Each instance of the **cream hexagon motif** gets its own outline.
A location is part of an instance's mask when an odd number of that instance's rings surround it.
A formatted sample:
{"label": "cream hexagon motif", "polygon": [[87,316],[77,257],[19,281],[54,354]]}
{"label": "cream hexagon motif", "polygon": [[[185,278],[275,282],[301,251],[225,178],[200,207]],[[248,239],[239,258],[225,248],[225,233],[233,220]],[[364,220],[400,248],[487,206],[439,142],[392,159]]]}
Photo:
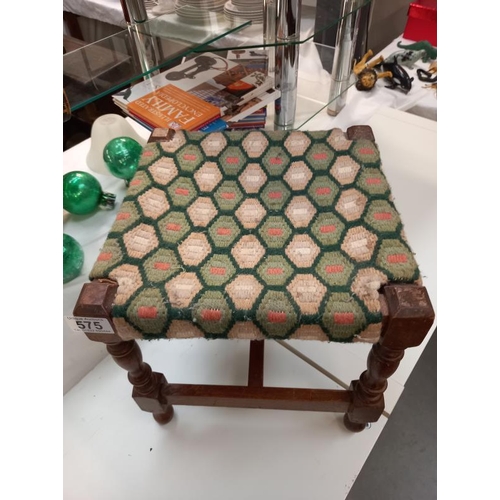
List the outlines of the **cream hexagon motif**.
{"label": "cream hexagon motif", "polygon": [[216,163],[212,162],[206,162],[198,169],[194,175],[195,180],[200,190],[204,192],[209,192],[213,190],[222,179],[222,174],[219,169]]}
{"label": "cream hexagon motif", "polygon": [[154,219],[156,219],[162,215],[168,210],[170,206],[166,197],[165,193],[161,190],[157,188],[150,188],[150,189],[138,197],[138,201],[141,207],[144,214],[145,215]]}
{"label": "cream hexagon motif", "polygon": [[253,340],[261,340],[266,339],[262,332],[253,322],[247,321],[242,321],[240,322],[236,322],[228,334],[228,338],[232,339]]}
{"label": "cream hexagon motif", "polygon": [[321,301],[327,290],[325,286],[316,278],[311,274],[299,275],[301,274],[295,276],[291,283],[286,287],[299,307],[302,314],[317,314],[321,303]]}
{"label": "cream hexagon motif", "polygon": [[324,341],[328,341],[328,336],[323,332],[322,328],[318,325],[301,325],[290,337],[291,339],[310,340]]}
{"label": "cream hexagon motif", "polygon": [[135,291],[140,288],[143,284],[139,268],[136,266],[128,264],[124,264],[112,270],[109,275],[110,278],[118,283],[117,293],[114,300],[114,304],[119,305],[125,304]]}
{"label": "cream hexagon motif", "polygon": [[286,215],[291,222],[294,227],[299,228],[307,227],[314,216],[316,212],[316,209],[308,199],[306,196],[295,196],[289,204],[285,212]]}
{"label": "cream hexagon motif", "polygon": [[257,158],[261,156],[269,143],[265,135],[257,131],[248,133],[242,143],[242,147],[250,158]]}
{"label": "cream hexagon motif", "polygon": [[337,151],[343,151],[348,150],[352,143],[352,141],[347,139],[346,135],[342,130],[338,128],[334,128],[331,132],[327,139],[328,144]]}
{"label": "cream hexagon motif", "polygon": [[131,325],[123,318],[117,317],[119,318],[113,318],[112,320],[120,338],[123,340],[143,339],[143,334]]}
{"label": "cream hexagon motif", "polygon": [[339,156],[330,170],[331,175],[342,185],[353,183],[359,170],[360,170],[360,165],[349,156]]}
{"label": "cream hexagon motif", "polygon": [[255,267],[265,254],[265,249],[259,241],[254,235],[245,235],[239,239],[235,246],[232,248],[231,252],[240,267],[246,269]]}
{"label": "cream hexagon motif", "polygon": [[347,221],[353,221],[360,218],[364,210],[367,200],[366,196],[354,188],[343,191],[336,205],[336,211],[342,215]]}
{"label": "cream hexagon motif", "polygon": [[253,275],[240,275],[226,286],[226,290],[235,305],[237,309],[247,310],[251,309],[263,288],[262,283],[261,285]]}
{"label": "cream hexagon motif", "polygon": [[285,141],[284,145],[288,151],[292,156],[300,156],[304,155],[307,149],[311,142],[310,138],[304,133],[299,131],[294,131],[290,133]]}
{"label": "cream hexagon motif", "polygon": [[227,141],[223,134],[219,132],[215,132],[217,133],[208,134],[206,138],[201,142],[201,146],[203,150],[207,156],[216,156],[220,154],[227,144]]}
{"label": "cream hexagon motif", "polygon": [[289,259],[298,267],[303,268],[312,266],[320,251],[319,247],[314,242],[308,235],[295,235],[292,240],[285,249],[285,252]]}
{"label": "cream hexagon motif", "polygon": [[189,265],[198,265],[210,253],[211,249],[210,243],[209,243],[204,233],[191,233],[182,243],[178,248],[179,253],[184,264]]}
{"label": "cream hexagon motif", "polygon": [[[186,144],[186,139],[185,135],[183,131],[177,131],[171,138],[163,140],[159,142],[160,145],[165,152],[169,153],[173,153]],[[165,135],[169,132],[167,131]]]}
{"label": "cream hexagon motif", "polygon": [[312,177],[312,172],[303,161],[297,161],[292,163],[285,174],[284,179],[288,184],[292,190],[301,190],[305,188],[309,181]]}
{"label": "cream hexagon motif", "polygon": [[247,198],[243,202],[235,213],[235,214],[239,221],[245,229],[253,229],[257,227],[266,213],[266,211],[260,202],[256,199]]}
{"label": "cream hexagon motif", "polygon": [[194,202],[187,210],[189,216],[194,226],[206,227],[209,223],[215,216],[217,214],[217,210],[212,201],[209,197],[198,197]]}
{"label": "cream hexagon motif", "polygon": [[377,236],[361,226],[357,226],[349,229],[340,248],[353,259],[358,262],[366,261],[370,259],[374,250],[377,240]]}
{"label": "cream hexagon motif", "polygon": [[183,272],[165,284],[165,288],[171,305],[174,308],[184,308],[189,306],[193,299],[202,288],[201,284],[195,273],[189,272]]}
{"label": "cream hexagon motif", "polygon": [[163,157],[151,165],[148,169],[151,174],[153,178],[158,184],[165,185],[167,184],[177,176],[178,170],[173,159],[169,157]]}
{"label": "cream hexagon motif", "polygon": [[190,321],[186,320],[173,320],[170,325],[167,332],[167,338],[185,339],[190,338],[201,338],[205,336],[202,331]]}
{"label": "cream hexagon motif", "polygon": [[353,281],[352,280],[351,290],[363,301],[370,312],[379,312],[380,308],[379,289],[388,282],[388,277],[380,271],[374,268],[366,268],[359,270]]}
{"label": "cream hexagon motif", "polygon": [[250,163],[240,175],[239,180],[246,192],[252,194],[257,193],[267,180],[267,176],[263,169],[256,163]]}
{"label": "cream hexagon motif", "polygon": [[158,240],[154,228],[146,224],[142,223],[125,234],[123,238],[128,255],[135,258],[141,258],[158,246]]}

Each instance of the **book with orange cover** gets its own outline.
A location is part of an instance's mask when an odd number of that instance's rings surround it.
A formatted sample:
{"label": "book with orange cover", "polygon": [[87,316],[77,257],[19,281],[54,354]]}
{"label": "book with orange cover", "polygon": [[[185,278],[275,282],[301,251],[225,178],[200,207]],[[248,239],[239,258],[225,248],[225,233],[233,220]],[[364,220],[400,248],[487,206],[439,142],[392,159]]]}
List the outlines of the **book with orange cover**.
{"label": "book with orange cover", "polygon": [[221,112],[220,108],[171,84],[167,85],[133,101],[128,104],[128,111],[150,125],[154,128],[165,128],[189,130],[196,130],[204,125],[221,116]]}

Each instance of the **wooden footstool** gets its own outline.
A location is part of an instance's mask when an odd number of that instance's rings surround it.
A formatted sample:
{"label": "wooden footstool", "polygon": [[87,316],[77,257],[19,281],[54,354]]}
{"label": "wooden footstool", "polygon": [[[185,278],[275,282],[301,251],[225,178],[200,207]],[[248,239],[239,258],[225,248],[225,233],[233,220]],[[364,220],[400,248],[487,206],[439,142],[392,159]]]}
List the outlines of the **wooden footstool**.
{"label": "wooden footstool", "polygon": [[[406,348],[419,345],[433,325],[434,312],[413,254],[404,234],[403,226],[381,167],[380,156],[371,128],[359,125],[346,130],[303,132],[254,131],[210,133],[154,130],[104,245],[74,309],[89,339],[106,343],[108,352],[129,374],[135,402],[162,424],[173,416],[172,405],[196,405],[343,412],[347,429],[359,431],[382,415],[387,380],[397,368]],[[319,342],[373,342],[367,369],[347,390],[329,390],[263,387],[264,340],[300,339]],[[250,340],[248,386],[172,384],[143,361],[137,340],[205,338]]]}

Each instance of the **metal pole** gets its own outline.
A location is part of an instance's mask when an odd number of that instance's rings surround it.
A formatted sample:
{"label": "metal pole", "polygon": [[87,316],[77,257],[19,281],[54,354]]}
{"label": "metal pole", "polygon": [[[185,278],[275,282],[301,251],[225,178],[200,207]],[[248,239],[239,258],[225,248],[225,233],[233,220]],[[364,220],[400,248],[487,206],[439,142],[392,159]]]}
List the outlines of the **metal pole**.
{"label": "metal pole", "polygon": [[267,71],[268,75],[274,78],[275,76],[275,49],[274,45],[276,42],[277,16],[277,0],[264,0],[263,9],[263,34],[264,48],[267,52],[268,58],[268,66]]}
{"label": "metal pole", "polygon": [[151,31],[151,26],[148,22],[148,17],[145,6],[144,0],[123,0],[127,7],[130,20],[129,32],[135,43],[142,72],[145,73],[144,78],[145,80],[159,73],[159,70],[152,70],[158,63],[158,51],[156,39],[154,35]]}
{"label": "metal pole", "polygon": [[344,0],[342,6],[340,15],[341,19],[338,26],[334,58],[331,79],[331,84],[327,111],[329,115],[336,116],[345,107],[349,80],[352,72],[353,62],[353,57],[359,28],[360,10],[358,7],[360,4],[360,0]]}
{"label": "metal pole", "polygon": [[276,48],[276,62],[275,85],[281,92],[281,97],[275,102],[275,128],[281,130],[289,130],[293,128],[295,117],[296,108],[299,53],[300,29],[301,8],[302,0],[277,0],[277,26],[276,41],[278,45]]}
{"label": "metal pole", "polygon": [[131,24],[141,23],[146,22],[148,18],[144,2],[143,0],[124,0],[127,8],[130,19]]}

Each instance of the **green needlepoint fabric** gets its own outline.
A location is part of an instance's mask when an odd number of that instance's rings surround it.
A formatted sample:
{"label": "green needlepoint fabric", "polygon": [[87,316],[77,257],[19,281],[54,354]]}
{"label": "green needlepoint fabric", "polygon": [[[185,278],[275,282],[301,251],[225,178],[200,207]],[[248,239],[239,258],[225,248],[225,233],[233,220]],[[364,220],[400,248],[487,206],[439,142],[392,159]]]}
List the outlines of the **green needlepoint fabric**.
{"label": "green needlepoint fabric", "polygon": [[359,341],[374,342],[380,337],[381,317],[378,289],[390,282],[420,283],[420,273],[413,254],[404,236],[403,226],[381,166],[379,150],[374,142],[366,139],[349,140],[340,128],[327,131],[304,132],[248,131],[209,133],[177,131],[169,140],[150,143],[144,148],[138,168],[91,274],[90,279],[105,278],[115,280],[119,285],[113,308],[113,320],[122,338],[238,338],[242,339],[287,338],[347,342]]}

